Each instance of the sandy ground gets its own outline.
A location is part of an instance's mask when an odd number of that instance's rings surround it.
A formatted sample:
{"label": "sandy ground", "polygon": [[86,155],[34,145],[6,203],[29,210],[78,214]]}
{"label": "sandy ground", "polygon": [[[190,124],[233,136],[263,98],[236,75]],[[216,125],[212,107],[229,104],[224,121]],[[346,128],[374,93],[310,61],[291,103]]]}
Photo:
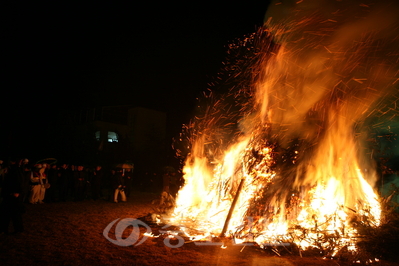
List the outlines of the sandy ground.
{"label": "sandy ground", "polygon": [[[0,235],[0,265],[152,265],[252,265],[256,266],[265,265],[357,265],[348,260],[326,260],[316,256],[305,256],[301,257],[297,254],[282,254],[278,255],[269,250],[265,250],[255,246],[244,247],[228,244],[226,250],[216,246],[201,246],[188,241],[177,248],[172,248],[165,244],[165,237],[147,238],[141,234],[149,228],[141,227],[140,233],[132,227],[123,227],[122,240],[114,244],[105,237],[115,241],[118,232],[115,226],[125,219],[130,219],[137,222],[136,218],[145,217],[154,212],[151,202],[158,198],[158,194],[137,192],[125,203],[112,203],[105,200],[74,202],[60,202],[35,205],[27,205],[27,210],[24,216],[25,232],[19,235]],[[156,236],[161,228],[150,224],[150,229]],[[381,261],[371,265],[399,265],[399,264]],[[117,220],[104,237],[104,231],[110,223]],[[178,244],[177,240],[171,240],[170,244]],[[131,244],[126,246],[117,245],[120,243],[126,243]],[[136,244],[143,240],[141,244]]]}

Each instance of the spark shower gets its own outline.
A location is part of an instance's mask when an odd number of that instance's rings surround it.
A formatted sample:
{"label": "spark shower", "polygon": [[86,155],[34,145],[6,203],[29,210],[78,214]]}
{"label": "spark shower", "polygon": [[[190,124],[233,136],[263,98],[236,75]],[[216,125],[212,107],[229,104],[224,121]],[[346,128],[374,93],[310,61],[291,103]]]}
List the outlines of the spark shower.
{"label": "spark shower", "polygon": [[200,113],[184,129],[181,140],[189,149],[183,166],[185,184],[178,194],[171,221],[180,225],[187,235],[197,240],[209,236],[228,236],[240,241],[251,241],[261,245],[268,242],[291,242],[303,249],[314,247],[336,251],[344,246],[355,249],[355,237],[358,233],[356,225],[378,226],[382,218],[378,194],[374,190],[377,174],[373,160],[365,154],[364,141],[368,133],[368,125],[375,119],[396,119],[395,106],[397,98],[398,62],[398,32],[397,7],[386,1],[302,1],[293,2],[274,1],[269,8],[264,26],[254,33],[230,44],[221,86],[228,89],[223,94],[209,90],[200,104]]}

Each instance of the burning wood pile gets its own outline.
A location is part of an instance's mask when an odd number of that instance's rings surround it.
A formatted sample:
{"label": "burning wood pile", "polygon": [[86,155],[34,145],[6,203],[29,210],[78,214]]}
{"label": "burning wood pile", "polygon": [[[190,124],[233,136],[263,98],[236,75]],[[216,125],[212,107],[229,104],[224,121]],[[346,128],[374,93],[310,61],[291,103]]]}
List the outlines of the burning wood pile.
{"label": "burning wood pile", "polygon": [[185,128],[180,141],[188,148],[183,168],[186,184],[178,193],[175,207],[168,222],[178,226],[187,238],[197,241],[225,238],[233,239],[237,243],[253,243],[264,248],[272,245],[276,253],[295,246],[299,253],[315,249],[325,256],[333,257],[344,251],[356,252],[358,243],[364,232],[380,227],[382,219],[381,201],[373,186],[378,177],[372,156],[367,155],[366,139],[371,124],[398,119],[396,109],[399,54],[397,48],[398,19],[395,6],[385,1],[375,1],[371,3],[332,1],[300,1],[289,7],[281,3],[270,7],[269,20],[257,32],[230,45],[229,57],[221,76],[220,92],[228,86],[226,93],[216,96],[216,91],[205,95],[199,115]]}

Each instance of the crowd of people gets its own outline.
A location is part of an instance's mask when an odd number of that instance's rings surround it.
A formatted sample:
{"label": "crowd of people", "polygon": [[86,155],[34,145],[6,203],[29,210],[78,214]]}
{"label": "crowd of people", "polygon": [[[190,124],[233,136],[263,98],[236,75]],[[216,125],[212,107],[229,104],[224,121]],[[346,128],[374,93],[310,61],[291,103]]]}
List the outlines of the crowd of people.
{"label": "crowd of people", "polygon": [[21,188],[20,195],[22,202],[33,204],[41,204],[46,202],[67,201],[81,201],[86,199],[90,199],[94,200],[103,199],[111,200],[115,202],[125,201],[130,196],[132,187],[133,176],[133,172],[131,168],[125,169],[116,167],[105,173],[101,165],[96,165],[92,167],[86,167],[82,164],[76,164],[72,165],[65,163],[58,164],[45,162],[41,163],[30,164],[28,159],[16,160],[11,159],[6,166],[0,159],[0,188],[6,176],[12,176],[18,182]]}
{"label": "crowd of people", "polygon": [[63,201],[72,201],[95,200],[102,199],[116,203],[121,202],[126,202],[131,195],[133,180],[133,171],[132,167],[126,168],[121,168],[115,167],[106,172],[101,165],[96,165],[92,167],[86,167],[82,164],[78,164],[70,165],[66,163],[57,164],[56,162],[42,162],[31,164],[27,158],[18,160],[12,158],[5,162],[0,159],[0,234],[8,233],[9,224],[13,223],[14,233],[23,232],[22,214],[25,208],[25,204],[39,204]]}
{"label": "crowd of people", "polygon": [[[42,161],[31,163],[27,158],[21,159],[15,159],[11,158],[6,162],[0,160],[0,234],[8,233],[9,224],[13,223],[14,233],[23,232],[22,214],[25,208],[25,204],[39,204],[57,202],[93,200],[97,200],[102,199],[113,203],[125,202],[132,194],[132,189],[140,184],[133,176],[133,166],[126,164],[112,168],[104,168],[99,164],[89,167],[79,164],[57,163],[57,161]],[[162,183],[162,191],[173,196],[175,196],[183,181],[182,177],[178,177],[174,171],[168,171],[163,173],[162,180],[157,179]],[[151,182],[154,178],[145,173],[144,177]]]}

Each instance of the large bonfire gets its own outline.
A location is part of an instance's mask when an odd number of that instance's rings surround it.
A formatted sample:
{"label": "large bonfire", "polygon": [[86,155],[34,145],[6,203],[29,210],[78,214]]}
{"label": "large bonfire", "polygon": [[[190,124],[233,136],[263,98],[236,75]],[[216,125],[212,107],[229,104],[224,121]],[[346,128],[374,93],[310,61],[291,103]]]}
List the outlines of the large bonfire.
{"label": "large bonfire", "polygon": [[303,250],[313,247],[328,251],[333,254],[342,248],[355,249],[359,226],[377,227],[381,219],[381,209],[378,196],[373,187],[377,178],[373,161],[366,157],[361,141],[367,128],[367,120],[383,112],[382,105],[389,106],[387,100],[394,95],[398,60],[396,33],[398,29],[395,9],[382,1],[367,2],[353,1],[331,1],[299,1],[288,8],[283,3],[272,5],[266,24],[255,33],[231,44],[221,87],[229,87],[227,92],[219,96],[212,92],[206,95],[201,114],[185,128],[182,139],[189,149],[183,169],[185,184],[178,194],[171,221],[195,239],[212,239],[208,237],[229,237],[238,242],[256,243],[260,246],[294,244]]}

